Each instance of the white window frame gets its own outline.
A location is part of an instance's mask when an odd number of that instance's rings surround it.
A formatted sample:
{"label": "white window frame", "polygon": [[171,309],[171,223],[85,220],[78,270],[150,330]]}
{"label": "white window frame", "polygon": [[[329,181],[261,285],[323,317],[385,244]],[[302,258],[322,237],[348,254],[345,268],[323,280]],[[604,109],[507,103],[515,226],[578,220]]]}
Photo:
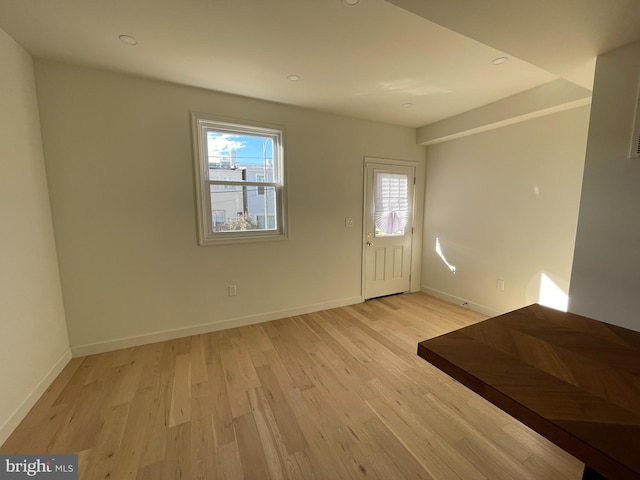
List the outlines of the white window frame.
{"label": "white window frame", "polygon": [[[287,239],[287,218],[284,158],[285,129],[280,125],[192,112],[191,116],[192,122],[193,146],[198,232],[198,244],[202,246],[235,243],[281,240]],[[255,135],[269,137],[273,142],[273,151],[274,177],[271,182],[266,182],[210,180],[207,138],[207,132],[211,130],[241,135]],[[245,230],[216,232],[213,225],[212,211],[218,209],[211,205],[210,186],[214,184],[247,187],[273,187],[275,192],[275,203],[277,223],[275,230]]]}

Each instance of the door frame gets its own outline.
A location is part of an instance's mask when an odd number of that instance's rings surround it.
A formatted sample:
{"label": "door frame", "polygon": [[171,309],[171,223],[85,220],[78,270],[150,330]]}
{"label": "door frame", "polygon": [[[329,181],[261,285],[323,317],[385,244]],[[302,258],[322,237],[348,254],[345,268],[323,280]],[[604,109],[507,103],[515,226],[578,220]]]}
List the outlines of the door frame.
{"label": "door frame", "polygon": [[[414,235],[416,204],[416,186],[419,162],[420,161],[394,159],[365,156],[363,160],[363,196],[361,258],[361,298],[366,302],[365,293],[366,269],[366,255],[367,251],[366,246],[367,239],[366,235],[367,213],[367,201],[369,193],[369,188],[367,174],[370,165],[393,166],[400,166],[413,168],[414,176],[413,198],[411,200],[411,207],[410,227],[412,232],[411,239],[410,278],[413,278],[413,270],[414,250],[415,244],[414,239]],[[411,288],[411,280],[410,282],[410,290]]]}

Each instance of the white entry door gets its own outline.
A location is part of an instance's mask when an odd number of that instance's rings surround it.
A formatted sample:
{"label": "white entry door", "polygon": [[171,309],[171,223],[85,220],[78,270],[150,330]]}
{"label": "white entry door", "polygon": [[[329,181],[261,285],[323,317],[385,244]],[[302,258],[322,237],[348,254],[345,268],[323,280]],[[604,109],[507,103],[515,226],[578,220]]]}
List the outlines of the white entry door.
{"label": "white entry door", "polygon": [[398,163],[387,163],[379,159],[365,159],[364,259],[364,298],[366,299],[410,291],[413,226],[413,216],[415,173],[415,166]]}

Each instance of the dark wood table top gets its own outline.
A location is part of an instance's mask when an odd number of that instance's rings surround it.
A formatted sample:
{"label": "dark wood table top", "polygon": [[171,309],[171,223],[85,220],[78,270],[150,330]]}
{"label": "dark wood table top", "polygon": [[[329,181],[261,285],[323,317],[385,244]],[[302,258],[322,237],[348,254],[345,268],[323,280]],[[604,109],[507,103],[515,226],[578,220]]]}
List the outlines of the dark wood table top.
{"label": "dark wood table top", "polygon": [[558,311],[538,305],[533,305],[418,343],[418,355],[585,463],[588,467],[611,479],[640,479],[640,333],[577,315]]}

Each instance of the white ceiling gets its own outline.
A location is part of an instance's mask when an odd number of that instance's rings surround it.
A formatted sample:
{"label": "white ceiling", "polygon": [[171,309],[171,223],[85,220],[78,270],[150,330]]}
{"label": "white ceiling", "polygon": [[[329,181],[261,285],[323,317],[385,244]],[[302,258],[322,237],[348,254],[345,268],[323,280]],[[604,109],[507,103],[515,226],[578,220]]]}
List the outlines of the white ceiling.
{"label": "white ceiling", "polygon": [[[393,124],[420,127],[561,78],[588,88],[591,84],[595,56],[640,38],[640,2],[636,0],[388,0],[362,0],[354,7],[337,0],[0,0],[0,26],[36,58],[47,58],[96,67]],[[135,36],[139,43],[133,47],[117,40],[122,33]],[[491,65],[491,59],[507,55],[511,60],[500,66]],[[286,79],[291,73],[301,76],[296,83]]]}

